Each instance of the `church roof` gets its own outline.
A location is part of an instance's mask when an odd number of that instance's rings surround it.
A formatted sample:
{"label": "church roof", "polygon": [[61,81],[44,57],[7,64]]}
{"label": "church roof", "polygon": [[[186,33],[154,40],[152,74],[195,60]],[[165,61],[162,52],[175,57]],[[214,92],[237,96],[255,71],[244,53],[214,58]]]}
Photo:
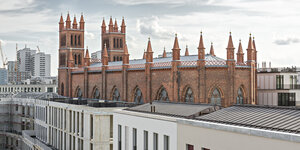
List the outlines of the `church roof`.
{"label": "church roof", "polygon": [[[226,64],[226,60],[223,59],[216,56],[213,56],[209,54],[206,54],[205,56],[205,60],[208,62],[217,62],[216,65],[224,65]],[[194,62],[198,60],[198,55],[191,55],[187,56],[182,56],[180,57],[180,61],[189,62]],[[172,62],[172,57],[167,57],[163,58],[162,57],[158,58],[153,58],[153,63],[157,63]],[[129,65],[145,64],[146,63],[146,59],[132,59],[134,60],[129,60]],[[109,61],[108,66],[120,66],[122,65],[122,61],[115,61],[114,62],[110,62]],[[102,65],[102,63],[101,62],[97,63],[91,64],[91,67],[101,67]]]}

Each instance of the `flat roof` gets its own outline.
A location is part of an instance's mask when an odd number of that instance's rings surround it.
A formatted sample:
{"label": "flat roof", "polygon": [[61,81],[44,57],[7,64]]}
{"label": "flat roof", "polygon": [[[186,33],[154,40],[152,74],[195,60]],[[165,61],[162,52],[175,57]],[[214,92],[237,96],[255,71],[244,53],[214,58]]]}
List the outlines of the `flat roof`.
{"label": "flat roof", "polygon": [[255,128],[267,130],[285,132],[289,133],[300,134],[300,108],[294,107],[287,107],[269,106],[247,105],[235,105],[230,107],[219,110],[203,116],[196,117],[195,119],[203,121],[213,122],[218,123],[225,124]]}

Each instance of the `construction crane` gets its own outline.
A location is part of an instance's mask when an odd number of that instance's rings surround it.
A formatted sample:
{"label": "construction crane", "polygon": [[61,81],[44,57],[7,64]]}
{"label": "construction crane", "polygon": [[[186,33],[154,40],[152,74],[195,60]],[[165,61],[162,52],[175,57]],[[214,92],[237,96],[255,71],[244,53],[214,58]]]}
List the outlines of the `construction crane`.
{"label": "construction crane", "polygon": [[6,68],[7,62],[7,56],[5,59],[4,56],[2,48],[1,41],[0,42],[0,51],[2,62],[3,68]]}

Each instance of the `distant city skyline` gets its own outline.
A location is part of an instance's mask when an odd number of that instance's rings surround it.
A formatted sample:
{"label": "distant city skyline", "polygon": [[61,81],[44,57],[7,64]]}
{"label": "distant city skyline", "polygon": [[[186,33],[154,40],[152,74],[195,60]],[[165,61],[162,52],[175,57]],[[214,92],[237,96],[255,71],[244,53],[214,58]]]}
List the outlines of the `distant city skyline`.
{"label": "distant city skyline", "polygon": [[38,45],[42,52],[49,53],[52,55],[51,75],[57,75],[58,51],[58,23],[62,12],[64,19],[69,11],[72,19],[75,14],[79,20],[80,13],[84,14],[86,24],[85,45],[89,47],[90,53],[100,50],[100,43],[101,23],[104,16],[107,25],[110,16],[117,19],[119,25],[121,25],[121,19],[124,15],[127,28],[127,44],[130,55],[130,59],[139,59],[143,57],[143,52],[147,45],[147,40],[150,36],[155,57],[162,54],[164,45],[169,53],[173,46],[174,34],[178,32],[179,43],[182,55],[184,54],[185,46],[188,45],[190,54],[197,54],[197,48],[201,29],[203,32],[204,40],[207,54],[209,51],[210,43],[213,42],[216,55],[222,58],[226,58],[226,49],[229,33],[231,30],[236,54],[240,38],[242,41],[244,53],[246,50],[250,31],[255,38],[258,54],[258,62],[267,61],[271,61],[273,67],[281,67],[300,66],[300,62],[297,57],[300,53],[298,49],[300,45],[300,17],[300,2],[295,0],[283,1],[285,0],[278,0],[274,1],[268,0],[255,1],[251,0],[186,0],[181,1],[177,0],[115,0],[111,1],[107,0],[100,1],[94,0],[88,2],[76,0],[74,1],[68,1],[14,0],[8,1],[0,0],[1,4],[0,9],[1,26],[0,34],[0,38],[5,55],[11,60],[15,60],[15,46],[17,42],[20,50],[26,46],[35,49]]}

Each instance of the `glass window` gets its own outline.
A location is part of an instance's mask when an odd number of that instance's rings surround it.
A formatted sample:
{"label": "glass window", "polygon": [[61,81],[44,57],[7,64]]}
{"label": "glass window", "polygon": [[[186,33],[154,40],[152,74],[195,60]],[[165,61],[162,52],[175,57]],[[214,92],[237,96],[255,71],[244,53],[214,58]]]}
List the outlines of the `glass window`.
{"label": "glass window", "polygon": [[157,133],[153,133],[153,150],[158,150],[158,134]]}
{"label": "glass window", "polygon": [[243,93],[241,88],[238,89],[237,103],[238,104],[243,104],[244,96],[243,98]]}
{"label": "glass window", "polygon": [[135,128],[133,128],[133,150],[137,150],[137,129]]}
{"label": "glass window", "polygon": [[169,136],[165,135],[164,136],[164,150],[169,150]]}
{"label": "glass window", "polygon": [[213,91],[211,98],[211,104],[216,105],[221,105],[221,95],[218,89],[216,87]]}
{"label": "glass window", "polygon": [[144,131],[144,150],[148,150],[148,131]]}
{"label": "glass window", "polygon": [[134,100],[136,104],[143,104],[143,100],[142,91],[138,88],[136,88],[135,95],[134,96]]}
{"label": "glass window", "polygon": [[278,106],[295,106],[295,100],[296,102],[295,94],[296,93],[278,93]]}
{"label": "glass window", "polygon": [[121,150],[122,149],[122,145],[120,144],[122,144],[121,140],[122,142],[122,126],[120,125],[118,125],[118,150]]}
{"label": "glass window", "polygon": [[120,94],[117,88],[115,88],[112,96],[112,100],[115,101],[120,101]]}
{"label": "glass window", "polygon": [[160,91],[159,89],[158,100],[161,101],[169,101],[168,94],[165,88],[163,87],[161,87]]}
{"label": "glass window", "polygon": [[94,92],[93,97],[95,99],[100,99],[100,92],[97,87]]}
{"label": "glass window", "polygon": [[193,103],[194,102],[194,98],[192,89],[190,87],[186,90],[185,97],[185,102],[188,102]]}

